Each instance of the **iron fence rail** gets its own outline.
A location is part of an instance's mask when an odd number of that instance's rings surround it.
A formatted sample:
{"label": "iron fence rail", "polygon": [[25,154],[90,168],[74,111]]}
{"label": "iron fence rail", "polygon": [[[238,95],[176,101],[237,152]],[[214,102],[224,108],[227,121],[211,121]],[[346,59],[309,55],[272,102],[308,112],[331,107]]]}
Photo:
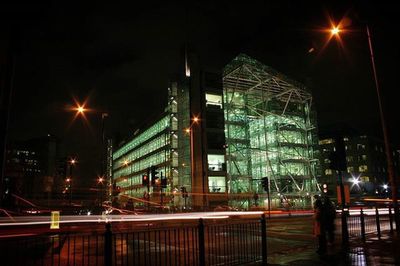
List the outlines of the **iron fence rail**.
{"label": "iron fence rail", "polygon": [[[368,237],[376,237],[381,238],[382,232],[388,232],[393,233],[396,229],[396,225],[394,222],[394,213],[392,208],[389,208],[388,211],[380,211],[377,207],[372,213],[369,208],[367,212],[366,209],[361,209],[357,212],[353,211],[351,215],[347,212],[340,214],[346,216],[345,220],[347,224],[348,231],[348,235],[350,239],[360,239],[365,242]],[[337,223],[341,223],[341,219],[337,219]],[[345,233],[341,232],[342,236]]]}
{"label": "iron fence rail", "polygon": [[90,233],[59,233],[4,239],[0,240],[1,260],[1,265],[120,265],[239,265],[255,262],[262,260],[263,248],[266,252],[266,246],[261,238],[266,237],[261,227],[266,225],[264,215],[261,219],[215,220],[200,220],[195,223],[183,223],[178,226],[172,226],[164,225],[155,227],[151,226],[144,228],[132,229],[125,231],[113,231],[110,224],[106,225],[105,233],[94,232]]}

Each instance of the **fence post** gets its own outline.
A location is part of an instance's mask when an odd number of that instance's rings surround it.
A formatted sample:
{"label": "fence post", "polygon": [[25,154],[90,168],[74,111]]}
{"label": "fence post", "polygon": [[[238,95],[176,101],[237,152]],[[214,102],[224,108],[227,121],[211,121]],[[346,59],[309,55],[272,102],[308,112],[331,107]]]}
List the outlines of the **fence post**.
{"label": "fence post", "polygon": [[389,219],[390,229],[390,233],[393,234],[393,219],[391,207],[389,204]]}
{"label": "fence post", "polygon": [[366,241],[365,228],[365,222],[363,209],[361,209],[360,214],[361,231],[361,233],[362,241],[364,242]]}
{"label": "fence post", "polygon": [[267,235],[266,220],[265,213],[263,213],[261,219],[261,228],[262,246],[262,265],[267,265]]}
{"label": "fence post", "polygon": [[199,219],[198,231],[198,235],[199,253],[199,264],[200,266],[204,266],[205,264],[205,236],[204,227],[204,223],[202,218]]}
{"label": "fence post", "polygon": [[348,245],[349,236],[348,229],[347,219],[348,211],[346,211],[343,207],[342,210],[341,218],[342,230],[342,245],[343,247],[347,247]]}
{"label": "fence post", "polygon": [[104,265],[107,266],[111,266],[112,264],[112,237],[111,224],[107,222],[105,226],[106,228],[106,230],[104,234]]}
{"label": "fence post", "polygon": [[379,240],[381,238],[381,234],[380,223],[379,212],[377,206],[375,206],[375,210],[376,222],[377,232]]}

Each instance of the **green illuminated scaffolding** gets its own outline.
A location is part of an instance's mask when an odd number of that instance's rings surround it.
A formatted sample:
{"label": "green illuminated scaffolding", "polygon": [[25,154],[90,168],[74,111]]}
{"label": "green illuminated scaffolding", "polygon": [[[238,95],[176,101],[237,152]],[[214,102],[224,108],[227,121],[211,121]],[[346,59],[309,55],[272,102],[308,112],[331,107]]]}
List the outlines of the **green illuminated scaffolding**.
{"label": "green illuminated scaffolding", "polygon": [[312,106],[312,96],[302,85],[290,80],[268,67],[245,55],[241,54],[225,67],[223,80],[224,94],[225,128],[228,147],[226,151],[229,193],[236,195],[241,193],[248,194],[256,193],[264,194],[261,184],[261,178],[268,177],[270,192],[275,206],[287,202],[301,207],[309,204],[312,193],[319,190],[316,179],[317,159],[317,132],[315,115]]}

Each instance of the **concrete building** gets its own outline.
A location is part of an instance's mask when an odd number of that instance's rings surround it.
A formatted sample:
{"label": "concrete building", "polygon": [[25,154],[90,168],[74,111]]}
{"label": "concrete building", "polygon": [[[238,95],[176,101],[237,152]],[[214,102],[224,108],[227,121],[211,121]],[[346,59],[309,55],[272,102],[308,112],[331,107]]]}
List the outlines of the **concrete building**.
{"label": "concrete building", "polygon": [[[269,67],[242,53],[234,59],[220,71],[210,70],[200,67],[194,56],[185,60],[185,69],[180,76],[170,83],[168,90],[168,101],[165,111],[153,124],[136,134],[113,152],[113,181],[122,189],[121,198],[133,197],[141,199],[147,195],[147,187],[142,185],[142,177],[148,174],[148,169],[153,165],[167,181],[167,187],[160,193],[161,186],[155,185],[149,189],[151,202],[161,203],[161,194],[163,204],[179,207],[188,207],[196,209],[212,208],[223,205],[244,208],[255,206],[278,208],[290,205],[299,208],[310,207],[312,194],[320,190],[315,176],[318,169],[318,147],[316,123],[311,94],[303,85],[291,80]],[[261,184],[262,178],[267,178],[268,188],[264,189]]]}

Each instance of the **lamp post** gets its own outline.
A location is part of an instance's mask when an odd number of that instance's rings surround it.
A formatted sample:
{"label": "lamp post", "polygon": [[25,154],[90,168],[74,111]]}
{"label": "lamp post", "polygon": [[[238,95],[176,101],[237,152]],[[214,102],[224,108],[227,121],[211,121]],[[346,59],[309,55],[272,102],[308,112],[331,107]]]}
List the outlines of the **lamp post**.
{"label": "lamp post", "polygon": [[[102,179],[101,183],[102,185],[105,177],[106,181],[107,182],[107,178],[105,174],[106,173],[105,168],[106,168],[105,157],[106,150],[105,147],[105,119],[110,115],[106,112],[100,112],[101,117],[100,132],[99,140],[100,144],[100,175]],[[82,116],[87,122],[86,114],[84,113],[91,112],[96,112],[92,109],[86,108],[86,101],[82,104],[81,104],[76,101],[75,102],[76,105],[72,110],[76,111],[75,117],[80,116]],[[101,194],[100,198],[101,202],[103,198],[103,195]],[[101,193],[102,193],[106,193],[106,192],[102,190]],[[110,181],[110,188],[111,186],[111,180],[109,180],[108,181]],[[96,111],[97,115],[99,112]]]}
{"label": "lamp post", "polygon": [[[390,143],[386,123],[385,116],[382,103],[381,97],[381,93],[377,75],[375,61],[370,31],[367,23],[365,26],[368,42],[368,46],[369,50],[374,81],[378,100],[379,112],[382,130],[384,140],[385,152],[387,161],[388,175],[390,182],[392,197],[393,204],[395,215],[395,219],[396,229],[399,234],[400,232],[400,216],[398,207],[397,190],[397,180],[395,179],[393,165],[392,155],[390,147]],[[332,35],[338,37],[341,30],[338,26],[333,26],[330,31]]]}
{"label": "lamp post", "polygon": [[[190,158],[191,168],[192,188],[192,192],[193,190],[193,178],[196,172],[195,166],[195,162],[196,160],[194,156],[194,143],[193,134],[194,126],[199,124],[200,119],[196,116],[194,116],[190,118],[192,119],[191,120],[189,128],[186,128],[185,131],[189,136],[190,140]],[[187,187],[182,186],[185,190],[184,197],[185,205],[185,209],[187,204],[186,205],[188,194],[186,188]],[[202,190],[203,192],[203,204],[204,206],[206,201],[205,196],[204,186]],[[193,200],[192,198],[192,202],[193,204]]]}
{"label": "lamp post", "polygon": [[69,167],[69,177],[66,178],[66,182],[69,190],[69,205],[72,205],[72,186],[73,172],[73,168],[77,162],[76,159],[72,159],[68,161]]}

